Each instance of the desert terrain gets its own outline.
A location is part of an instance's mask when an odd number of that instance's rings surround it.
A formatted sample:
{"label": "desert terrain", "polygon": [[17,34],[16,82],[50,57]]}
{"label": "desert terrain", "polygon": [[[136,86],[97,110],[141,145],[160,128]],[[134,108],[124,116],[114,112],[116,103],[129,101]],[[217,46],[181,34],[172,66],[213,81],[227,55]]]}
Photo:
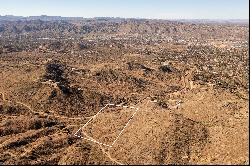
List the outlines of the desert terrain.
{"label": "desert terrain", "polygon": [[88,19],[55,19],[34,18],[17,20],[1,18],[0,23],[0,165],[27,164],[110,164],[114,165],[133,164],[179,164],[183,165],[194,164],[249,164],[249,54],[249,25],[236,23],[214,23],[170,21],[161,20],[104,18]]}

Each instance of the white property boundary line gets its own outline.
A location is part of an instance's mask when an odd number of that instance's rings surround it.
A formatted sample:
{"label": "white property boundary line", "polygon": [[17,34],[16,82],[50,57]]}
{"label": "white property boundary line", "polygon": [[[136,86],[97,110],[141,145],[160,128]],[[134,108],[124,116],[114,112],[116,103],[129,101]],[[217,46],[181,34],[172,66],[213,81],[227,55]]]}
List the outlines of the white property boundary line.
{"label": "white property boundary line", "polygon": [[[107,104],[101,109],[100,110],[100,111],[90,119],[88,120],[86,124],[85,124],[79,129],[78,129],[74,135],[75,136],[88,140],[101,145],[107,146],[111,148],[115,143],[121,135],[125,129],[128,125],[129,123],[135,115],[139,109],[132,106],[128,107],[130,106],[126,106],[111,104]],[[127,108],[136,109],[136,110],[130,118],[124,127],[118,135],[111,145],[110,145],[103,143],[100,142],[94,139],[89,136],[88,137],[85,133],[86,137],[83,137],[76,134],[82,129],[87,126],[89,122],[97,116],[101,111],[107,107],[108,106],[113,106]]]}

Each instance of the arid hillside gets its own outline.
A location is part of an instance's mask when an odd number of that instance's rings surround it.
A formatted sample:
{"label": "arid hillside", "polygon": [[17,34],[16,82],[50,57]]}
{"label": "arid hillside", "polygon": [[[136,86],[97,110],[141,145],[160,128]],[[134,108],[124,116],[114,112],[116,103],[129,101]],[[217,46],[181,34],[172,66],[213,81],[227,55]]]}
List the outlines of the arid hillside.
{"label": "arid hillside", "polygon": [[226,24],[211,24],[189,23],[153,20],[94,20],[43,21],[39,20],[11,21],[0,21],[0,143],[0,165],[23,164],[112,164],[116,165],[129,164],[245,164],[249,164],[249,86],[248,25]]}

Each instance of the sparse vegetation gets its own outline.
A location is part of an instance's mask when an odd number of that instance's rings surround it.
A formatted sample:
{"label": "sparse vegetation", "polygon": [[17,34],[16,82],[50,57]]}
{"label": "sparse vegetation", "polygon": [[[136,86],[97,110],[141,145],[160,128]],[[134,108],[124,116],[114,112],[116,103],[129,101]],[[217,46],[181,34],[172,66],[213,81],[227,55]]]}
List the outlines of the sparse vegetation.
{"label": "sparse vegetation", "polygon": [[[36,20],[28,20],[16,21],[0,20],[0,95],[0,164],[148,164],[229,164],[248,164],[248,113],[249,87],[248,25],[209,23],[203,24],[173,21],[134,19],[107,19],[71,20],[56,20],[52,21]],[[73,136],[75,132],[102,108],[108,103],[134,106],[140,109],[113,147],[109,149],[101,145]],[[100,115],[100,119],[91,124],[87,134],[98,137],[94,139],[111,142],[127,122],[132,111],[121,108],[115,108]]]}

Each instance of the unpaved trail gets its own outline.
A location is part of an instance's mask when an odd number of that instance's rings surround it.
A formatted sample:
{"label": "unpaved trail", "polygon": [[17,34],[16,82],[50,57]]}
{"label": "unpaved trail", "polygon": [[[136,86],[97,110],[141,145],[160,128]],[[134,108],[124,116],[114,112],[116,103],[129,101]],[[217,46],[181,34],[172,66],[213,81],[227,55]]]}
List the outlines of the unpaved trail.
{"label": "unpaved trail", "polygon": [[[98,144],[100,147],[104,155],[106,155],[110,160],[119,165],[125,165],[123,164],[122,163],[117,161],[116,159],[112,158],[109,152],[109,148],[110,148],[109,146],[107,151],[106,152],[104,146],[100,144]],[[95,139],[87,135],[88,134],[83,131],[81,132],[87,137],[93,140]]]}
{"label": "unpaved trail", "polygon": [[[212,164],[216,165],[225,164],[249,164],[248,154],[249,146],[248,131],[249,127],[248,82],[249,59],[247,46],[248,40],[247,26],[243,25],[198,24],[129,20],[116,22],[96,19],[80,22],[62,22],[63,26],[55,22],[10,22],[4,23],[8,28],[3,30],[3,39],[0,48],[0,119],[0,165],[23,165],[28,164],[55,165],[65,163],[74,165],[83,164],[146,165],[183,165]],[[140,110],[131,118],[133,111],[111,108],[84,129],[84,138],[75,137],[73,133],[89,121],[106,103],[112,103],[118,105],[134,106]],[[44,37],[44,32],[50,31],[51,27],[57,27],[49,40],[36,40],[36,36]],[[30,26],[34,27],[26,38],[22,38],[21,43],[11,36],[21,35]],[[74,35],[75,31],[86,34],[79,38],[69,38],[69,33]],[[220,41],[226,48],[214,47],[212,42]],[[64,32],[61,37],[57,39],[59,30]],[[19,33],[13,28],[17,27]],[[89,42],[88,36],[92,36]]]}

